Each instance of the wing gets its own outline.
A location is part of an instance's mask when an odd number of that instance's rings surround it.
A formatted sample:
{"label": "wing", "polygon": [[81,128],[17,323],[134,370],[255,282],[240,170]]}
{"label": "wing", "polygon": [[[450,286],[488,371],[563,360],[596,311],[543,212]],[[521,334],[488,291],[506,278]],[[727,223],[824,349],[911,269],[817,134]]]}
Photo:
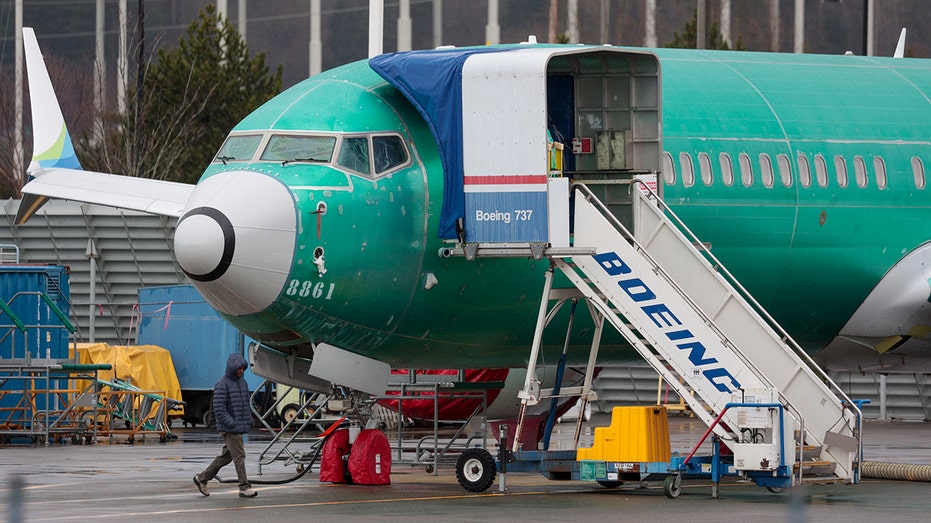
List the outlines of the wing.
{"label": "wing", "polygon": [[886,273],[853,315],[832,343],[814,358],[821,364],[831,370],[852,370],[884,372],[931,372],[931,280],[931,241],[911,251]]}
{"label": "wing", "polygon": [[18,211],[15,223],[22,224],[52,197],[146,212],[154,214],[179,217],[195,185],[139,178],[83,170],[75,154],[72,142],[40,51],[34,32],[31,28],[23,28],[23,39],[28,73],[34,135],[33,156],[28,169],[29,181],[22,190],[23,200]]}
{"label": "wing", "polygon": [[193,189],[194,185],[64,168],[49,168],[30,173],[34,178],[22,188],[23,199],[16,217],[16,224],[23,223],[50,198],[64,199],[146,212],[159,215],[179,217]]}

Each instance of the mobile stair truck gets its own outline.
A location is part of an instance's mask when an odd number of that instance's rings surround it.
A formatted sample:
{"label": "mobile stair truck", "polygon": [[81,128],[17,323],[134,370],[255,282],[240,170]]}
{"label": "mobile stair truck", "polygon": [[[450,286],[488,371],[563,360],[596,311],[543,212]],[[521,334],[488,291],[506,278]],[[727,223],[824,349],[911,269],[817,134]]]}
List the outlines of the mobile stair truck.
{"label": "mobile stair truck", "polygon": [[[438,56],[416,51],[372,58],[372,68],[401,90],[430,122],[444,159],[445,184],[444,209],[460,207],[455,239],[439,255],[477,258],[510,256],[549,260],[525,384],[520,394],[521,413],[513,438],[502,434],[497,459],[483,449],[469,449],[457,460],[457,477],[463,488],[478,492],[489,488],[500,470],[502,491],[506,472],[536,471],[554,479],[584,479],[614,487],[624,481],[663,479],[667,495],[677,497],[683,477],[707,476],[716,484],[723,475],[739,475],[775,492],[807,480],[857,482],[859,477],[861,413],[669,209],[655,190],[663,167],[661,57],[650,51],[607,47],[557,47],[528,45],[446,51]],[[545,436],[542,450],[521,448],[525,407],[560,396],[581,396],[582,406],[598,398],[590,385],[605,322],[609,323],[689,405],[713,436],[712,456],[671,456],[663,409],[614,409],[611,426],[597,429],[592,449],[578,449],[581,417],[575,431],[575,450],[551,451]],[[595,326],[583,385],[543,392],[536,375],[543,331],[563,304],[584,302]],[[556,123],[573,137],[564,158],[556,152],[547,129]],[[447,81],[419,85],[416,76],[426,70]],[[556,271],[569,280],[569,286],[553,284]],[[544,434],[553,427],[553,414]]]}

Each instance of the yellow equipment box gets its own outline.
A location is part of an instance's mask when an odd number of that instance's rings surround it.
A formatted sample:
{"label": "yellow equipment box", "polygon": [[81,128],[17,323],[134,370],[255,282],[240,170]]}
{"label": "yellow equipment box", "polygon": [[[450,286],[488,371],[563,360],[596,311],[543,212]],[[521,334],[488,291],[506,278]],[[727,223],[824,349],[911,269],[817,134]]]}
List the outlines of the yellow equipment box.
{"label": "yellow equipment box", "polygon": [[620,406],[612,408],[612,421],[608,427],[595,427],[593,447],[589,448],[578,448],[577,453],[577,461],[589,460],[623,462],[668,462],[671,456],[666,408],[659,406]]}

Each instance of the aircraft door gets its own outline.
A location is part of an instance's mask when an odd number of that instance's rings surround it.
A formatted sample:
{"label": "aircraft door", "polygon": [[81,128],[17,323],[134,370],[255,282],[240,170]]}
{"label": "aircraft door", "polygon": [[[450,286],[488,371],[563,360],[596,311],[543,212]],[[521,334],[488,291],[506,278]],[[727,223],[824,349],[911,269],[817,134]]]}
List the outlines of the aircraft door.
{"label": "aircraft door", "polygon": [[[556,58],[550,62],[548,72],[548,103],[554,121],[571,115],[573,121],[565,127],[572,133],[566,137],[566,175],[589,186],[594,193],[626,226],[630,226],[630,187],[633,179],[645,179],[651,188],[661,189],[656,182],[661,163],[660,122],[661,118],[659,64],[653,54],[602,50]],[[555,100],[564,101],[567,93],[572,93],[572,107],[561,107]],[[571,89],[562,84],[572,80]]]}
{"label": "aircraft door", "polygon": [[[547,93],[548,129],[553,140],[562,144],[566,153],[571,150],[571,137],[575,136],[575,97],[574,92],[575,82],[573,76],[566,74],[547,75]],[[563,163],[562,167],[564,172],[571,172],[575,170],[575,157],[570,154],[563,154]]]}

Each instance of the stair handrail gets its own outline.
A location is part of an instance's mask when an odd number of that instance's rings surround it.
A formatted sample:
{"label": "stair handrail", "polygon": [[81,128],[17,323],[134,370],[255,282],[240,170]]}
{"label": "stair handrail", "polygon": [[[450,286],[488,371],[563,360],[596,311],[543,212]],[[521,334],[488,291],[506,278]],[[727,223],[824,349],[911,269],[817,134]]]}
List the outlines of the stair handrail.
{"label": "stair handrail", "polygon": [[646,192],[663,212],[668,217],[673,220],[679,229],[713,264],[715,270],[727,279],[728,283],[738,291],[742,298],[752,305],[754,309],[781,338],[784,344],[790,347],[794,353],[802,359],[808,366],[835,394],[839,396],[843,407],[852,411],[856,419],[860,418],[862,414],[860,409],[830,377],[800,346],[762,306],[751,294],[712,253],[658,195],[642,180],[634,179],[628,189],[630,193],[636,184],[642,186],[641,190]]}
{"label": "stair handrail", "polygon": [[[709,328],[713,330],[727,346],[737,349],[728,337],[717,325],[674,279],[670,277],[660,265],[635,237],[594,194],[583,182],[574,182],[571,187],[576,190],[581,189],[587,200],[594,205],[609,222],[614,226],[616,230],[624,236],[649,263],[654,269],[657,275],[664,279],[692,308],[706,324]],[[758,376],[766,376],[763,372],[743,355],[739,350],[735,350],[734,355]],[[762,380],[772,386],[766,379]]]}

